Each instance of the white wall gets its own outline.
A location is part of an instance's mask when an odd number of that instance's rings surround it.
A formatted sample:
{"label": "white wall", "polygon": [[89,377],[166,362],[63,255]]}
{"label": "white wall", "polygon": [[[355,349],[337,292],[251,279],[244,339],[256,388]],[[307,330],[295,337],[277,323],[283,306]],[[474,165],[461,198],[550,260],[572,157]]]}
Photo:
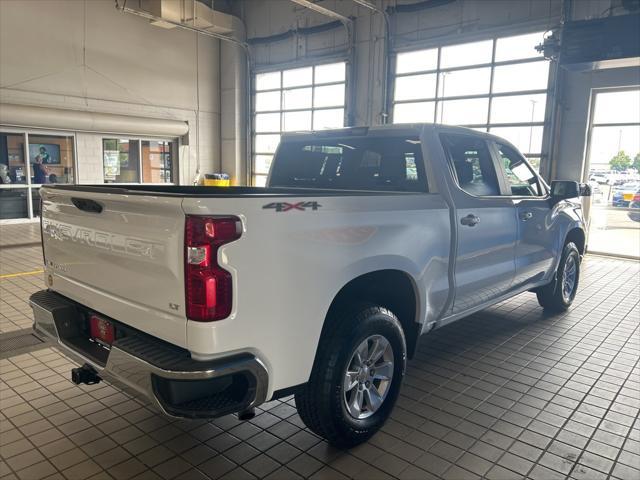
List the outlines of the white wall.
{"label": "white wall", "polygon": [[[202,172],[220,171],[219,45],[217,40],[179,29],[167,30],[150,25],[147,20],[116,11],[113,0],[0,0],[0,102],[82,110],[185,121],[189,123],[188,145],[180,149],[180,183],[191,183],[200,160]],[[96,148],[100,137],[92,134],[77,133],[79,177],[82,182],[102,181],[101,170],[95,167],[102,164],[101,148]]]}

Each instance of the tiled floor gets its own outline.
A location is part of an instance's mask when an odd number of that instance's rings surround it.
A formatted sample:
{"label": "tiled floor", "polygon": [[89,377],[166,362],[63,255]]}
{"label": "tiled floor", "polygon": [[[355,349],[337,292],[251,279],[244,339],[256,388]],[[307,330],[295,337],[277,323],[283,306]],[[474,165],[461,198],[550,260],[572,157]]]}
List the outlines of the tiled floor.
{"label": "tiled floor", "polygon": [[[264,404],[252,421],[243,423],[231,416],[209,422],[169,421],[143,403],[106,384],[78,387],[68,380],[72,363],[50,346],[26,353],[11,352],[0,359],[0,433],[0,478],[128,479],[287,478],[339,479],[343,478],[458,479],[480,478],[585,479],[613,478],[631,480],[640,478],[640,332],[640,263],[592,256],[585,259],[581,288],[573,308],[566,315],[545,316],[532,294],[524,294],[422,338],[416,359],[411,361],[398,404],[385,428],[368,443],[350,451],[336,451],[303,427],[291,399]],[[31,322],[25,299],[42,284],[39,274],[0,279],[2,332],[28,327]],[[10,248],[19,267],[38,269],[37,249]]]}

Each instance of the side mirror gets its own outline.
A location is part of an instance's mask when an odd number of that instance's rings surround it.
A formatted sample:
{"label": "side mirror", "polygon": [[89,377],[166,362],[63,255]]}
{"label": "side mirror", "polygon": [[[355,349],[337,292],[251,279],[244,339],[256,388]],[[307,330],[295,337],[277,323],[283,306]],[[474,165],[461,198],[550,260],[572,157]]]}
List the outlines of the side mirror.
{"label": "side mirror", "polygon": [[573,198],[577,198],[581,195],[581,191],[579,183],[574,181],[569,181],[555,180],[551,182],[551,197],[554,202],[557,202],[561,200]]}
{"label": "side mirror", "polygon": [[591,186],[587,183],[581,183],[579,184],[580,192],[580,196],[585,197],[590,197],[592,194],[592,190]]}

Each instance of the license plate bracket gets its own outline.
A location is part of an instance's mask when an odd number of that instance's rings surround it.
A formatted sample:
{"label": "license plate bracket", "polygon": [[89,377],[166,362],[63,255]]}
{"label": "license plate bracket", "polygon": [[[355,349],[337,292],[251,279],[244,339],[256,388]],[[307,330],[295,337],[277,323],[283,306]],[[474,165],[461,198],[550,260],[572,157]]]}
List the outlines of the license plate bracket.
{"label": "license plate bracket", "polygon": [[112,322],[95,314],[91,314],[89,318],[90,335],[91,339],[109,349],[115,339],[115,328]]}

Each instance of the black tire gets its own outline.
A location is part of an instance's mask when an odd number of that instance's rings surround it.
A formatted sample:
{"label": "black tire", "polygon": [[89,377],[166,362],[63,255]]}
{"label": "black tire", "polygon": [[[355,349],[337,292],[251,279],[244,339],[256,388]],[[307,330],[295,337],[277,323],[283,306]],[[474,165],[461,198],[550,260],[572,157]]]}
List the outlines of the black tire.
{"label": "black tire", "polygon": [[[580,267],[581,256],[577,247],[573,242],[567,242],[564,247],[556,273],[553,281],[546,285],[539,288],[536,292],[539,304],[546,310],[553,312],[566,312],[573,302],[579,285]],[[567,294],[567,290],[563,288],[563,280],[565,271],[572,262],[575,267],[575,279],[572,290]]]}
{"label": "black tire", "polygon": [[[394,314],[385,308],[368,304],[363,304],[354,307],[342,309],[335,314],[335,318],[327,319],[334,328],[322,336],[309,382],[294,396],[299,415],[305,424],[315,433],[324,438],[332,445],[338,448],[349,448],[366,441],[380,429],[390,414],[396,402],[406,367],[406,341],[400,322]],[[383,336],[392,347],[393,365],[393,374],[387,388],[386,396],[377,410],[365,419],[359,419],[349,414],[343,394],[344,377],[357,347],[373,336]]]}

